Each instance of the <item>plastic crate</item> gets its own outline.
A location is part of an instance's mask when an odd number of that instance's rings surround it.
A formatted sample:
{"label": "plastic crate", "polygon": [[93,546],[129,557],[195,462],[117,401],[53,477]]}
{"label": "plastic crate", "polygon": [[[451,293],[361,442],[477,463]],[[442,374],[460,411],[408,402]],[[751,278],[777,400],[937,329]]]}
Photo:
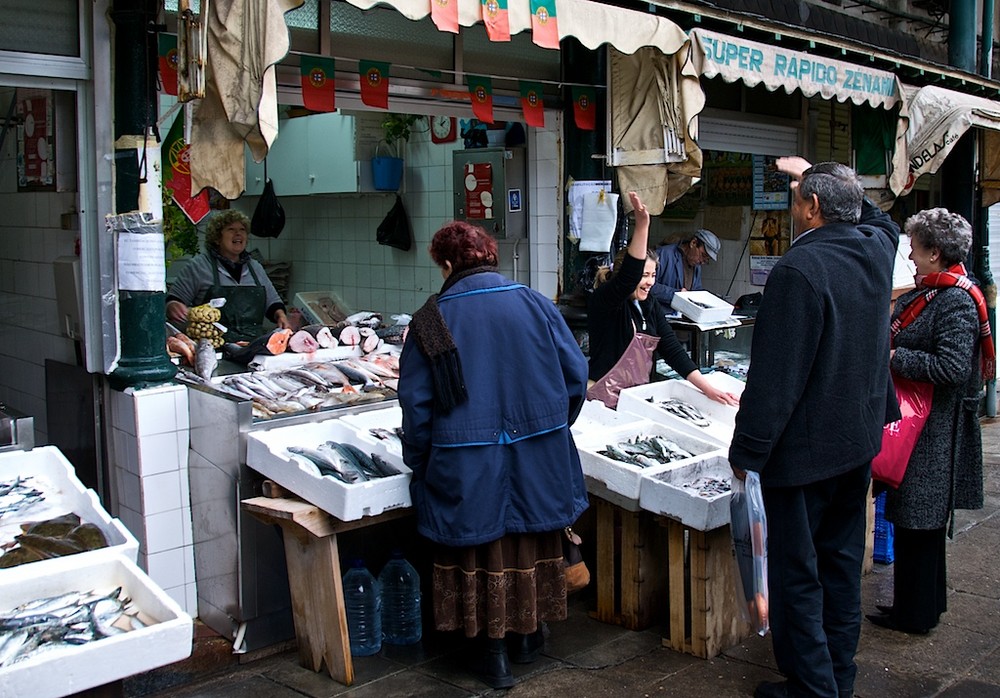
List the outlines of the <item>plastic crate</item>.
{"label": "plastic crate", "polygon": [[890,565],[894,560],[893,542],[894,538],[893,524],[886,521],[884,516],[886,493],[882,492],[875,500],[874,546],[873,555],[873,561]]}

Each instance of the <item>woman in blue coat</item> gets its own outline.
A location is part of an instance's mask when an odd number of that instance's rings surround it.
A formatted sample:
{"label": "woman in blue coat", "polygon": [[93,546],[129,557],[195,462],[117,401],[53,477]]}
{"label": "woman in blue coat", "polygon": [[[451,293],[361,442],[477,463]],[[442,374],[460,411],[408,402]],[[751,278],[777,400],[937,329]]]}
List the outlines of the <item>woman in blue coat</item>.
{"label": "woman in blue coat", "polygon": [[[403,411],[403,459],[413,471],[411,493],[419,532],[435,544],[433,579],[434,619],[438,630],[463,630],[466,636],[487,638],[481,678],[493,688],[508,688],[514,684],[509,661],[530,662],[543,646],[541,622],[566,619],[566,588],[562,554],[563,529],[575,522],[588,504],[578,453],[570,429],[585,399],[588,363],[552,300],[497,273],[497,242],[478,226],[453,221],[435,233],[429,251],[446,282],[413,317],[401,357],[398,397]],[[510,633],[514,655],[508,658],[505,637]]]}

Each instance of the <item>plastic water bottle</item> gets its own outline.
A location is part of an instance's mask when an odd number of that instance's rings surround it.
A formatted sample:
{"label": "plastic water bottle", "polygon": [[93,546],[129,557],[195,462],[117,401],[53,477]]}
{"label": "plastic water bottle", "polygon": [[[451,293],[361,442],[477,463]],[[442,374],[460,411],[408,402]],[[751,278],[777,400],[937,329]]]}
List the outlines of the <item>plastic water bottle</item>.
{"label": "plastic water bottle", "polygon": [[343,587],[351,654],[355,656],[368,656],[380,652],[382,641],[381,616],[381,597],[378,583],[371,573],[365,567],[362,559],[353,560],[352,568],[343,576]]}
{"label": "plastic water bottle", "polygon": [[420,579],[416,570],[403,556],[401,551],[394,550],[391,558],[384,567],[379,576],[379,584],[382,590],[382,626],[384,642],[395,645],[408,645],[420,642],[422,635]]}

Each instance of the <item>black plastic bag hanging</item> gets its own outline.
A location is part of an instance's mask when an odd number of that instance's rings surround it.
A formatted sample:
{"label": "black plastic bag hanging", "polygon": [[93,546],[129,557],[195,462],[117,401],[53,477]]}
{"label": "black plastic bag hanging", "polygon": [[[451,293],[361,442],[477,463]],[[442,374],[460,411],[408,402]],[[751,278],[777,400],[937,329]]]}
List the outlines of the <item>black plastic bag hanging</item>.
{"label": "black plastic bag hanging", "polygon": [[412,243],[411,230],[401,197],[397,194],[395,203],[377,229],[377,243],[397,248],[406,251],[410,250]]}
{"label": "black plastic bag hanging", "polygon": [[259,237],[276,238],[280,235],[285,224],[285,213],[275,193],[273,182],[267,176],[266,157],[264,163],[264,173],[265,183],[263,191],[251,219],[251,233]]}

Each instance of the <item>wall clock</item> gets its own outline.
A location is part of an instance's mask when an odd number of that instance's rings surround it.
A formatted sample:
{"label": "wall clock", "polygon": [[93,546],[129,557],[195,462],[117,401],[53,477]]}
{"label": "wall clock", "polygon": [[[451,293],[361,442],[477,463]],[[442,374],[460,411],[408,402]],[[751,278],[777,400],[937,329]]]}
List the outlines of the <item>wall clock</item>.
{"label": "wall clock", "polygon": [[433,143],[446,143],[455,141],[457,137],[457,127],[455,117],[443,116],[434,116],[431,120],[431,138]]}

